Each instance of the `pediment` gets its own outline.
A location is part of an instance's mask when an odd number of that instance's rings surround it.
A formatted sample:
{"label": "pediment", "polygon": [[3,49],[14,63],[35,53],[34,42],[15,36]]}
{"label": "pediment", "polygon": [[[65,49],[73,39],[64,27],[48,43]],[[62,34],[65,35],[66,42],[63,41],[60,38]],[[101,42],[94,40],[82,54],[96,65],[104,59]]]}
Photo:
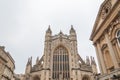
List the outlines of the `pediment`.
{"label": "pediment", "polygon": [[96,19],[95,22],[92,32],[90,39],[92,40],[92,39],[96,32],[100,29],[101,25],[105,20],[108,14],[110,13],[112,6],[111,0],[105,0],[101,5]]}

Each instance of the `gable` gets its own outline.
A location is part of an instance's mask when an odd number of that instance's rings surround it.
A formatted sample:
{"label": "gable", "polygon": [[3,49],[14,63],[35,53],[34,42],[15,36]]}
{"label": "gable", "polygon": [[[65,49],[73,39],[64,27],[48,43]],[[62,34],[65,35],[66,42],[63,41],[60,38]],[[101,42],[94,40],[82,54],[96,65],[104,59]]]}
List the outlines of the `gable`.
{"label": "gable", "polygon": [[[92,32],[90,39],[91,41],[93,39],[95,35],[99,30],[101,28],[101,24],[105,21],[106,18],[109,14],[113,6],[111,5],[113,5],[113,1],[111,0],[105,0],[101,5],[96,19]],[[114,0],[114,2],[115,2],[115,1]]]}

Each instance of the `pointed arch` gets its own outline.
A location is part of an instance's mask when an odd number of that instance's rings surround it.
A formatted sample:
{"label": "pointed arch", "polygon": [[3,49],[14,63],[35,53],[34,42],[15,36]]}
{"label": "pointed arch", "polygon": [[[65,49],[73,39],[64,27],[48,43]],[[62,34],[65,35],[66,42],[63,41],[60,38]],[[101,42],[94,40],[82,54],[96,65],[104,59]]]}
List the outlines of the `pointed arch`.
{"label": "pointed arch", "polygon": [[52,77],[54,79],[69,79],[70,78],[69,65],[69,56],[68,51],[64,46],[60,45],[57,47],[56,47],[53,53],[53,66],[52,70],[53,68]]}

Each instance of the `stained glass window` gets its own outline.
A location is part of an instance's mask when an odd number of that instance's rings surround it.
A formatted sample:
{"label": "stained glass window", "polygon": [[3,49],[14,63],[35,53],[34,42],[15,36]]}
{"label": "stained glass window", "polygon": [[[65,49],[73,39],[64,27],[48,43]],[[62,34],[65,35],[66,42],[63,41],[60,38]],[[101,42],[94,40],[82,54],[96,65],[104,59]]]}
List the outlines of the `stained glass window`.
{"label": "stained glass window", "polygon": [[67,49],[62,46],[60,46],[56,48],[53,54],[53,71],[52,76],[54,80],[59,79],[64,79],[69,80],[70,76],[69,71],[69,57]]}

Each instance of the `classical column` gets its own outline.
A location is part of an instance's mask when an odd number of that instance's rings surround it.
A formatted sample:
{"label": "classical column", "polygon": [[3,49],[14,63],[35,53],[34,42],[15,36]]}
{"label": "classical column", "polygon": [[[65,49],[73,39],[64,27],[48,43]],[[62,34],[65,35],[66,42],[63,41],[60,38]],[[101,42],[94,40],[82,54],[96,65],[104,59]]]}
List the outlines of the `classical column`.
{"label": "classical column", "polygon": [[105,34],[105,38],[109,49],[112,60],[113,61],[115,61],[113,63],[116,69],[117,67],[118,69],[118,63],[116,58],[115,55],[114,49],[113,49],[111,41],[109,39],[107,32]]}
{"label": "classical column", "polygon": [[107,71],[105,65],[104,60],[100,46],[99,42],[96,44],[97,46],[96,50],[98,55],[97,54],[100,64],[101,62],[100,66],[101,64],[101,70],[103,73],[107,73]]}
{"label": "classical column", "polygon": [[94,45],[96,52],[96,54],[98,62],[99,68],[102,74],[103,72],[102,67],[99,55],[97,45],[95,43]]}

